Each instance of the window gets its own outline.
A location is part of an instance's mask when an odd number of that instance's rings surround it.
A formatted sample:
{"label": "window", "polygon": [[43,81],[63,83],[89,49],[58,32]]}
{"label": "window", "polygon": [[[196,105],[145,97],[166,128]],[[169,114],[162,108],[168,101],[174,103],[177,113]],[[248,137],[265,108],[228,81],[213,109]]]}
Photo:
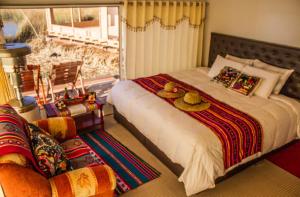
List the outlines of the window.
{"label": "window", "polygon": [[102,80],[113,79],[113,76],[119,76],[119,24],[118,7],[84,7],[82,8],[57,8],[35,9],[0,9],[0,15],[4,23],[4,34],[7,42],[25,42],[32,47],[32,53],[27,56],[27,64],[36,64],[41,65],[42,77],[46,78],[51,71],[52,64],[63,62],[81,60],[83,61],[82,71],[84,80],[88,84],[97,83]]}

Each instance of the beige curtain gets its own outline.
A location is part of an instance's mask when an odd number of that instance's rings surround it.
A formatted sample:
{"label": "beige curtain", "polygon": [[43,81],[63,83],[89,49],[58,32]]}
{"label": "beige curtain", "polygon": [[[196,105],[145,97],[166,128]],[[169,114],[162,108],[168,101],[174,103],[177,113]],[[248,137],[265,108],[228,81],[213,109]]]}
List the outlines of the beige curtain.
{"label": "beige curtain", "polygon": [[197,60],[201,59],[205,10],[205,3],[197,1],[149,1],[125,0],[122,9],[122,51],[123,55],[121,61],[121,75],[129,79],[161,73],[190,69],[197,66]]}
{"label": "beige curtain", "polygon": [[11,99],[15,98],[15,95],[13,90],[10,84],[6,75],[0,61],[0,104],[4,104],[8,102]]}

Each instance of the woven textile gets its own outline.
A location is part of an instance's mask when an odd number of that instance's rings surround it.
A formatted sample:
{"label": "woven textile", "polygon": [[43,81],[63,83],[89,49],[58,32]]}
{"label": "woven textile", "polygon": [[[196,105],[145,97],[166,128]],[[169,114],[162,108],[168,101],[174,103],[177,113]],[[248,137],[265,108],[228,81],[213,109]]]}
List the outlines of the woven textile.
{"label": "woven textile", "polygon": [[120,194],[124,193],[141,185],[158,177],[159,177],[160,173],[153,168],[121,144],[115,139],[106,132],[96,131],[84,134],[83,134],[71,140],[66,141],[65,143],[61,144],[64,149],[67,156],[71,161],[73,168],[80,168],[86,166],[93,166],[101,164],[102,165],[106,164],[114,170],[117,182],[116,194]]}
{"label": "woven textile", "polygon": [[26,135],[25,130],[25,123],[23,119],[8,105],[1,105],[0,108],[0,156],[2,156],[10,154],[17,154],[21,155],[26,158],[29,162],[33,164],[37,167],[30,147],[29,140]]}
{"label": "woven textile", "polygon": [[[240,162],[245,158],[261,151],[262,145],[262,128],[259,122],[255,119],[247,114],[236,109],[222,102],[215,99],[204,92],[197,89],[166,74],[161,74],[149,77],[132,80],[147,90],[155,94],[162,89],[166,83],[172,81],[178,84],[180,88],[186,91],[198,91],[201,97],[211,104],[209,109],[198,112],[184,112],[200,122],[210,128],[219,139],[223,148],[224,168],[226,169]],[[161,98],[174,106],[173,102],[174,99]]]}
{"label": "woven textile", "polygon": [[91,104],[87,102],[85,102],[81,104],[71,105],[67,107],[67,108],[63,110],[59,110],[54,103],[45,104],[44,107],[46,111],[47,115],[47,117],[60,117],[73,116],[90,112],[97,110],[101,108],[102,104],[101,102],[97,100],[95,103]]}

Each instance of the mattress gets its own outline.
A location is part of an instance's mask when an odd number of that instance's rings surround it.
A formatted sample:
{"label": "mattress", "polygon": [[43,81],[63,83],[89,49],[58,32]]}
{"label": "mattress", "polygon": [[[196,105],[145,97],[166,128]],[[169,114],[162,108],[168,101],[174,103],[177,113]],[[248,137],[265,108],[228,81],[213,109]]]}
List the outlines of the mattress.
{"label": "mattress", "polygon": [[121,81],[113,87],[108,97],[108,101],[115,106],[117,110],[145,136],[170,158],[172,162],[180,164],[184,169],[179,179],[184,185],[187,195],[191,195],[202,191],[206,189],[215,187],[215,179],[226,174],[226,173],[239,165],[259,157],[263,154],[267,153],[284,145],[300,136],[300,102],[283,95],[271,95],[269,99],[265,99],[257,96],[247,97],[231,90],[225,88],[221,85],[214,82],[208,77],[206,68],[200,68],[191,70],[172,73],[167,73],[172,77],[189,84],[203,91],[217,99],[234,107],[252,116],[258,120],[262,126],[263,130],[263,136],[262,151],[245,159],[240,163],[224,170],[222,145],[218,137],[207,127],[181,111],[172,106],[157,96],[149,92],[134,82],[130,80]]}

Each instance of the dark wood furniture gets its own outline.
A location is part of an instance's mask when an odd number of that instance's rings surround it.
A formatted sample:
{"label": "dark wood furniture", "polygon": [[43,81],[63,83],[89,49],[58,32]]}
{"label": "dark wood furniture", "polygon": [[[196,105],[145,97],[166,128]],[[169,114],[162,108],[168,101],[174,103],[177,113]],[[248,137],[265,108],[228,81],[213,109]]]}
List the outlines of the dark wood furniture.
{"label": "dark wood furniture", "polygon": [[[40,65],[27,65],[27,69],[23,71],[20,72],[22,83],[21,90],[22,92],[35,91],[37,96],[36,97],[39,104],[43,104],[47,103],[44,87],[42,79],[40,72]],[[40,86],[42,89],[42,94],[43,100],[41,100],[40,95]]]}
{"label": "dark wood furniture", "polygon": [[85,94],[84,84],[82,76],[81,69],[83,62],[81,61],[76,61],[74,62],[70,62],[62,63],[55,65],[52,66],[52,70],[50,74],[48,79],[48,83],[49,87],[48,88],[48,92],[50,89],[50,91],[53,103],[55,101],[55,97],[53,87],[56,85],[72,84],[72,90],[77,90],[76,87],[76,83],[79,77],[80,80],[82,93]]}
{"label": "dark wood furniture", "polygon": [[[209,66],[211,66],[218,54],[224,56],[229,54],[243,58],[248,58],[259,59],[267,63],[284,68],[293,68],[295,71],[285,85],[280,94],[300,99],[300,49],[286,46],[238,37],[216,33],[212,33],[211,38],[209,60]],[[181,165],[174,163],[155,145],[148,139],[132,124],[114,108],[114,118],[134,135],[142,144],[168,167],[172,172],[178,176],[182,173],[183,169]],[[266,157],[263,156],[242,165],[228,172],[225,176],[217,178],[216,183],[229,177],[247,167]]]}
{"label": "dark wood furniture", "polygon": [[103,110],[103,106],[106,104],[102,101],[97,100],[98,105],[98,110],[82,112],[82,113],[74,115],[69,114],[67,115],[63,113],[65,115],[60,114],[60,112],[56,107],[54,103],[50,103],[43,106],[46,112],[47,118],[54,117],[63,116],[70,116],[75,119],[76,127],[78,132],[87,132],[98,129],[103,130],[104,130],[104,123]]}

